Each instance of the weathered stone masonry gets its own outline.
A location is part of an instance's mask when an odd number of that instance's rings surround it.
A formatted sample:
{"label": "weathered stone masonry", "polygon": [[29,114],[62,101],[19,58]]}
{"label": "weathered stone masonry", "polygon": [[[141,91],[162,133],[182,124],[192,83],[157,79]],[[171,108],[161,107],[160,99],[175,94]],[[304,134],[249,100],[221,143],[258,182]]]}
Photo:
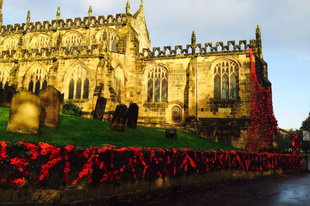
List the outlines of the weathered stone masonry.
{"label": "weathered stone masonry", "polygon": [[[156,47],[152,49],[147,28],[142,4],[137,12],[130,14],[130,6],[127,2],[126,13],[106,16],[92,16],[92,7],[89,8],[88,16],[83,18],[65,19],[60,18],[61,13],[59,7],[56,14],[56,20],[39,22],[31,22],[30,11],[27,15],[26,23],[10,25],[2,25],[1,19],[0,52],[0,87],[13,86],[18,90],[29,90],[35,93],[48,85],[52,85],[64,94],[65,102],[71,102],[82,106],[87,117],[94,111],[96,101],[99,96],[107,98],[106,112],[104,119],[111,119],[116,106],[121,103],[128,105],[133,102],[139,106],[139,123],[156,126],[165,125],[181,127],[195,128],[196,120],[196,68],[197,70],[197,97],[197,111],[199,122],[199,134],[223,143],[244,148],[248,135],[248,126],[250,118],[251,73],[248,48],[252,48],[256,57],[255,61],[260,83],[265,86],[270,85],[267,75],[267,65],[262,58],[261,37],[260,28],[256,29],[256,38],[250,41],[242,40],[238,42],[232,41],[201,44],[196,43],[196,33],[192,34],[191,43],[185,46],[166,46],[162,49]],[[2,0],[0,2],[2,12]]]}

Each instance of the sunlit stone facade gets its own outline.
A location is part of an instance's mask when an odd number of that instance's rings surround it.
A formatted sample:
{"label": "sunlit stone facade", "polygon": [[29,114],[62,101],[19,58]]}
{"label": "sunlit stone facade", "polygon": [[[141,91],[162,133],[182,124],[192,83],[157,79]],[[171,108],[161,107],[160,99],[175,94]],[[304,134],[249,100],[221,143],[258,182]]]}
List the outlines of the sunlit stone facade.
{"label": "sunlit stone facade", "polygon": [[72,102],[83,107],[86,116],[90,116],[95,107],[98,96],[107,98],[105,120],[110,119],[116,106],[121,103],[128,105],[132,102],[137,103],[139,107],[139,123],[156,126],[163,126],[167,125],[194,129],[197,115],[199,120],[199,134],[220,142],[238,147],[244,148],[246,143],[251,110],[251,80],[250,61],[248,48],[252,48],[256,56],[255,62],[260,83],[266,86],[270,84],[267,78],[267,64],[262,60],[260,28],[256,29],[256,38],[248,42],[244,40],[235,41],[200,44],[196,42],[196,34],[192,33],[190,45],[182,46],[167,46],[162,49],[156,47],[152,49],[145,19],[143,5],[135,13],[131,13],[127,2],[125,14],[101,16],[92,16],[91,6],[87,17],[71,19],[60,19],[60,7],[56,14],[56,20],[39,22],[31,22],[29,11],[25,23],[3,26],[1,20],[0,53],[0,85],[3,89],[7,86],[13,86],[18,90],[29,90],[36,93],[47,85],[52,85],[64,94],[65,102]]}

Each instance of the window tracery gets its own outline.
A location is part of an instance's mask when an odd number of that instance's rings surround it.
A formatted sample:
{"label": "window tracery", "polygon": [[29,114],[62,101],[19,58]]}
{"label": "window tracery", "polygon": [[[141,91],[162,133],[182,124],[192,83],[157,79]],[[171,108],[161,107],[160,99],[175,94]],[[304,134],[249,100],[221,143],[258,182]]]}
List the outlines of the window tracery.
{"label": "window tracery", "polygon": [[41,49],[42,48],[46,48],[50,46],[50,38],[48,36],[44,35],[39,35],[35,37],[34,36],[30,43],[31,48]]}
{"label": "window tracery", "polygon": [[106,43],[107,49],[108,51],[117,52],[118,35],[117,35],[116,31],[111,29],[108,29],[104,31],[98,33],[97,38],[98,41],[102,44]]}
{"label": "window tracery", "polygon": [[238,67],[235,62],[229,61],[223,61],[218,63],[217,63],[215,67],[214,68],[214,98],[217,99],[237,99],[238,95]]}
{"label": "window tracery", "polygon": [[148,71],[147,78],[147,102],[167,102],[168,100],[168,74],[167,69],[166,69],[162,67],[156,67]]}
{"label": "window tracery", "polygon": [[72,46],[80,46],[82,42],[82,36],[80,34],[76,33],[70,33],[72,34],[68,34],[64,39],[64,43],[66,47],[67,46],[69,49]]}
{"label": "window tracery", "polygon": [[15,36],[16,37],[11,37],[5,40],[4,40],[3,44],[3,48],[5,48],[7,50],[16,50],[18,47],[19,38]]}
{"label": "window tracery", "polygon": [[68,99],[88,99],[89,97],[89,73],[87,69],[84,66],[80,65],[73,69],[73,70],[71,74],[70,73],[69,84],[69,88]]}
{"label": "window tracery", "polygon": [[47,79],[47,74],[45,70],[43,68],[39,67],[35,69],[30,73],[28,80],[28,90],[33,92],[38,95],[40,90],[46,88],[48,84]]}

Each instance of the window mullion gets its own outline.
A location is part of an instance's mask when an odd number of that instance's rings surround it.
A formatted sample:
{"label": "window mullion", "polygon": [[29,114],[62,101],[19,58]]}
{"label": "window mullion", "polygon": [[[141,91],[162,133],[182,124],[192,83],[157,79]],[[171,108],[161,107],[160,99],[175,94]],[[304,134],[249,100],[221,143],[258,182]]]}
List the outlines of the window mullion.
{"label": "window mullion", "polygon": [[73,99],[76,99],[77,89],[77,80],[78,79],[74,78],[74,90],[73,95],[74,93]]}
{"label": "window mullion", "polygon": [[231,88],[230,81],[231,74],[230,73],[230,69],[227,71],[229,71],[228,76],[228,99],[230,99],[230,93],[231,95],[230,91],[231,89],[230,86]]}
{"label": "window mullion", "polygon": [[160,82],[159,89],[159,95],[160,99],[159,97],[159,102],[162,102],[162,79],[158,82]]}
{"label": "window mullion", "polygon": [[83,78],[81,78],[81,99],[84,99],[84,88],[85,78],[83,81]]}
{"label": "window mullion", "polygon": [[152,90],[152,102],[155,102],[155,78],[152,78],[152,85],[153,83]]}

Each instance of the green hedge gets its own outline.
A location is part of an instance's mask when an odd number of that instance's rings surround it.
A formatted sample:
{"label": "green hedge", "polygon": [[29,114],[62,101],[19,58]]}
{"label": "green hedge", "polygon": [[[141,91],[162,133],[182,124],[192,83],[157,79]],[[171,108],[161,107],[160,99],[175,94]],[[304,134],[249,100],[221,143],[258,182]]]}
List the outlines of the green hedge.
{"label": "green hedge", "polygon": [[301,166],[302,160],[302,155],[260,153],[250,153],[243,151],[216,151],[184,149],[141,148],[118,148],[114,147],[92,148],[68,146],[57,146],[45,143],[37,143],[39,144],[21,142],[19,143],[13,143],[1,141],[0,166],[0,182],[2,182],[2,186],[7,186],[13,183],[20,187],[27,179],[35,187],[52,188],[84,182],[92,185],[96,185],[108,183],[118,184],[122,181],[151,180],[159,177],[198,174],[202,174],[216,170],[226,170],[230,169],[250,171],[267,171],[275,169],[281,170],[292,169],[297,169]]}

